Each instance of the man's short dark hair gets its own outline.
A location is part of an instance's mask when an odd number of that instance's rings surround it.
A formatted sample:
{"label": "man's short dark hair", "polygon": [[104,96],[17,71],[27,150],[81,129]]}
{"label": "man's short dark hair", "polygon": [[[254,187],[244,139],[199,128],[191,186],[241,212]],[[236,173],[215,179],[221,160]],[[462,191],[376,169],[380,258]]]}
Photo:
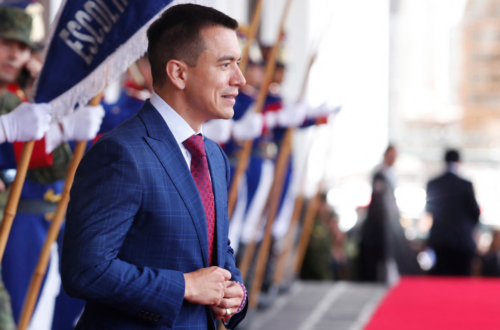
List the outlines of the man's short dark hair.
{"label": "man's short dark hair", "polygon": [[445,156],[445,161],[448,162],[459,162],[460,160],[460,155],[458,151],[459,150],[452,149],[450,149],[446,151]]}
{"label": "man's short dark hair", "polygon": [[148,57],[151,64],[153,83],[156,86],[162,86],[167,82],[166,66],[169,61],[173,59],[182,61],[191,67],[196,67],[199,57],[206,47],[201,33],[202,29],[208,28],[216,26],[220,26],[237,31],[238,25],[237,21],[219,11],[209,7],[191,4],[184,4],[171,7],[162,14],[149,28],[147,34],[149,43],[148,48]]}

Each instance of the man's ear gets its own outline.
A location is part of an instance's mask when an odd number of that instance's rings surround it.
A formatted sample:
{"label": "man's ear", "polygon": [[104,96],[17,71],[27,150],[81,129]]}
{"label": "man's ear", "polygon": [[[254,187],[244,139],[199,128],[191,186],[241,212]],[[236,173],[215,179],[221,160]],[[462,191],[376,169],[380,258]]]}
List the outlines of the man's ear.
{"label": "man's ear", "polygon": [[167,63],[166,67],[166,71],[167,75],[171,81],[178,89],[182,90],[185,88],[186,84],[186,64],[181,61],[175,60],[171,60]]}

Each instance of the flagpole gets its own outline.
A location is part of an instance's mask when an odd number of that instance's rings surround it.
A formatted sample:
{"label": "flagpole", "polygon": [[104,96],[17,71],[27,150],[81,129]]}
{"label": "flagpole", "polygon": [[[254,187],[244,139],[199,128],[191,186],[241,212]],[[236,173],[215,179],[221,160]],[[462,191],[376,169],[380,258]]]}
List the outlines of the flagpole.
{"label": "flagpole", "polygon": [[[40,255],[37,265],[33,274],[21,314],[19,321],[18,330],[26,330],[29,326],[40,291],[43,279],[45,276],[50,258],[51,246],[56,240],[59,234],[61,226],[64,220],[70,197],[70,192],[74,179],[75,174],[79,164],[85,152],[87,145],[87,141],[79,141],[76,145],[71,162],[68,169],[61,199],[57,206],[54,218],[51,223],[43,246]],[[89,105],[94,106],[99,105],[102,97],[102,92],[89,101]]]}
{"label": "flagpole", "polygon": [[[309,244],[311,233],[315,218],[317,213],[322,192],[325,186],[328,172],[328,158],[325,163],[325,168],[324,173],[322,178],[317,185],[317,190],[316,194],[310,202],[309,202],[304,220],[303,227],[297,248],[294,258],[294,277],[300,272],[304,259],[308,244]],[[332,144],[331,146],[331,142],[326,152],[327,157],[331,154]],[[330,131],[330,136],[329,140],[331,141],[333,137],[333,127],[329,127]]]}
{"label": "flagpole", "polygon": [[31,141],[24,143],[17,167],[16,176],[12,185],[4,212],[4,216],[0,228],[0,262],[2,261],[8,239],[14,219],[16,215],[19,202],[22,190],[28,170],[30,160],[33,152],[35,141]]}
{"label": "flagpole", "polygon": [[[276,60],[278,53],[282,34],[283,34],[285,25],[289,10],[291,6],[292,0],[287,0],[281,19],[278,35],[269,55],[263,82],[260,89],[256,103],[255,110],[257,112],[262,112],[267,95],[269,85],[273,77],[276,65]],[[243,148],[239,155],[240,159],[237,166],[230,188],[228,199],[228,205],[229,219],[231,219],[236,203],[240,180],[246,171],[251,153],[253,144],[253,140],[246,140]]]}
{"label": "flagpole", "polygon": [[302,211],[305,198],[304,197],[304,193],[306,182],[309,159],[315,137],[314,136],[307,150],[307,154],[305,158],[306,159],[300,179],[299,190],[295,199],[294,208],[290,224],[284,240],[284,244],[279,256],[275,274],[273,280],[273,284],[280,284],[284,277],[288,259],[293,246],[295,235]]}
{"label": "flagpole", "polygon": [[285,174],[289,167],[291,149],[294,129],[287,129],[281,145],[280,152],[276,163],[275,178],[271,191],[270,198],[269,214],[267,219],[264,236],[260,247],[256,265],[256,267],[251,288],[249,308],[256,308],[258,303],[258,299],[264,275],[266,265],[272,241],[272,227],[278,212],[282,193],[283,193]]}
{"label": "flagpole", "polygon": [[261,21],[262,8],[264,0],[258,0],[252,18],[249,28],[247,39],[245,43],[244,49],[242,51],[242,56],[239,67],[242,72],[245,73],[247,66],[249,58],[249,52],[251,45],[255,39],[256,34]]}

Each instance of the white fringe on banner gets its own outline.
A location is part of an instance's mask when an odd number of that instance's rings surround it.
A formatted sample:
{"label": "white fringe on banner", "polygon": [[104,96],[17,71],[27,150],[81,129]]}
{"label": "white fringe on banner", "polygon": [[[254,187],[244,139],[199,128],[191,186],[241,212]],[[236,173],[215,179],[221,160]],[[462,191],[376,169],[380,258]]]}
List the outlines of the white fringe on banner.
{"label": "white fringe on banner", "polygon": [[[95,96],[101,92],[112,82],[125,72],[129,66],[146,53],[148,45],[147,35],[147,31],[150,25],[166,10],[172,6],[187,3],[196,3],[199,1],[179,0],[174,0],[169,5],[164,8],[123,44],[120,46],[86,77],[77,84],[53,100],[49,102],[53,108],[52,117],[56,121],[69,114],[74,110],[76,103],[80,106],[85,105]],[[46,56],[61,16],[63,10],[68,0],[64,0],[60,7],[56,17],[51,25],[44,57]],[[38,78],[33,85],[32,99],[36,95],[38,84]]]}

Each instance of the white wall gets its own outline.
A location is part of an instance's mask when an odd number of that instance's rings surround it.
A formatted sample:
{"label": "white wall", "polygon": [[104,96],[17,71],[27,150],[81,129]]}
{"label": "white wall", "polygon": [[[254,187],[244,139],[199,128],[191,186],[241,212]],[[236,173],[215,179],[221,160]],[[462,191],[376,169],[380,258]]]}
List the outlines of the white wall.
{"label": "white wall", "polygon": [[[293,0],[292,5],[287,19],[285,31],[286,59],[286,73],[285,80],[282,87],[282,95],[285,100],[290,101],[295,101],[301,89],[306,65],[310,51],[310,37],[309,32],[310,14],[309,16],[310,1],[306,0]],[[264,0],[264,4],[262,16],[261,35],[261,41],[266,45],[272,45],[276,40],[283,10],[286,0]]]}
{"label": "white wall", "polygon": [[318,22],[329,18],[331,22],[320,47],[317,60],[312,70],[309,84],[308,97],[311,103],[318,104],[325,102],[343,105],[343,109],[335,121],[332,141],[324,141],[331,144],[331,161],[328,169],[330,178],[337,178],[370,171],[381,160],[381,156],[388,142],[388,109],[389,45],[389,0],[311,0],[311,21]]}

